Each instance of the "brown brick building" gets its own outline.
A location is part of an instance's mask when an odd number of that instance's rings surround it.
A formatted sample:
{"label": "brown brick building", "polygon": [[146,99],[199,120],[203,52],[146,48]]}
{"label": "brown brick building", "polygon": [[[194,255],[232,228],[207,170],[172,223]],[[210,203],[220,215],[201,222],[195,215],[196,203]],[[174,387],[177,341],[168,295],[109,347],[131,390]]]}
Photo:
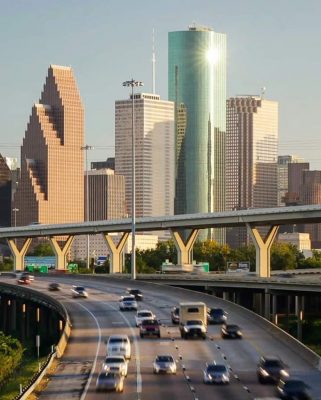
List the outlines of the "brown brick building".
{"label": "brown brick building", "polygon": [[15,197],[13,206],[19,209],[17,216],[17,225],[27,225],[35,222],[45,224],[76,222],[84,220],[84,167],[83,152],[81,148],[84,144],[84,112],[83,107],[72,69],[68,67],[50,65],[48,74],[39,103],[33,106],[32,111],[21,149],[21,177]]}

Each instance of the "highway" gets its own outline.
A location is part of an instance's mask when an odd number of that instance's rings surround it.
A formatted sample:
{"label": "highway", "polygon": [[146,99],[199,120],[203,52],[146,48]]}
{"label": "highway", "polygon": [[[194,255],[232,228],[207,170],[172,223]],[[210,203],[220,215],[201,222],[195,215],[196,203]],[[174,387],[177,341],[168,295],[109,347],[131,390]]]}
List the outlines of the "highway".
{"label": "highway", "polygon": [[[67,349],[45,391],[40,395],[39,399],[65,399],[108,399],[121,398],[125,400],[189,399],[193,400],[220,399],[236,399],[241,400],[275,396],[275,386],[268,384],[264,385],[257,383],[256,368],[259,357],[264,354],[277,355],[290,367],[290,376],[302,379],[310,385],[315,399],[321,399],[321,372],[308,363],[299,353],[291,341],[285,342],[274,328],[266,329],[260,318],[234,304],[212,296],[171,287],[154,284],[113,279],[89,279],[76,277],[61,277],[36,278],[31,288],[50,294],[60,300],[65,306],[70,314],[72,323],[72,333]],[[184,340],[180,338],[178,327],[172,324],[170,316],[170,309],[181,301],[204,301],[210,307],[223,307],[228,313],[228,322],[239,324],[243,332],[243,340],[223,340],[220,335],[220,325],[209,325],[207,340]],[[95,388],[96,380],[106,353],[105,341],[108,336],[117,333],[128,334],[132,342],[132,357],[129,363],[129,372],[123,393],[96,393]],[[139,308],[147,308],[153,311],[162,323],[161,339],[151,338],[141,339],[134,322],[135,311],[120,312],[118,302],[120,295],[124,293],[127,287],[140,288],[144,294],[144,301],[139,303]],[[214,360],[218,363],[226,363],[231,369],[231,381],[229,385],[204,385],[202,373],[206,363]],[[178,371],[176,375],[154,375],[152,367],[153,360],[157,354],[172,354],[178,363]],[[89,293],[88,299],[72,299],[70,289],[73,284],[84,285]],[[49,293],[47,289],[49,280],[61,283],[61,291]],[[16,284],[14,279],[1,277],[0,280]]]}

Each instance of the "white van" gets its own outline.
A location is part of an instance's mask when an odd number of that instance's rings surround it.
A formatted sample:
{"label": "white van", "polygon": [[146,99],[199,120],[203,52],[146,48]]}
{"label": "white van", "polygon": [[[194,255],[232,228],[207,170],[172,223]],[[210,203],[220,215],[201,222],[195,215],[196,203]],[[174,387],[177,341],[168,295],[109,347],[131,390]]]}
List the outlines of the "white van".
{"label": "white van", "polygon": [[126,359],[130,359],[131,357],[131,346],[130,341],[127,335],[114,335],[110,336],[107,342],[107,356],[121,355],[125,357]]}

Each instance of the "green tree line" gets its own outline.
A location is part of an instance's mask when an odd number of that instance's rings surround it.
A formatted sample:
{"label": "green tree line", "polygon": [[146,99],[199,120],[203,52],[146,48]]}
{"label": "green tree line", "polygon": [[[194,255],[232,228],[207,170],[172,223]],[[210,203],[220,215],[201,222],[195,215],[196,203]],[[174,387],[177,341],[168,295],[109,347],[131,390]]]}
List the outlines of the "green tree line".
{"label": "green tree line", "polygon": [[3,387],[9,378],[13,373],[20,365],[22,361],[23,353],[24,351],[20,342],[16,339],[10,336],[5,336],[3,332],[0,331],[0,364],[1,368],[0,369],[0,388]]}

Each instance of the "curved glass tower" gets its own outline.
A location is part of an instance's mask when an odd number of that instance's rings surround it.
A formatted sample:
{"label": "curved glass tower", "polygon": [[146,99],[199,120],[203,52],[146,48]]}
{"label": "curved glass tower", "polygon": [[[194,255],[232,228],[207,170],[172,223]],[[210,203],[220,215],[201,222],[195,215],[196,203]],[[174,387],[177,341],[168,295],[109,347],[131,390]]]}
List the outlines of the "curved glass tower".
{"label": "curved glass tower", "polygon": [[[175,214],[204,213],[225,210],[224,159],[224,146],[226,127],[226,35],[214,32],[211,28],[190,26],[188,31],[169,32],[169,100],[175,101],[176,143],[176,177]],[[224,243],[223,232],[217,231],[214,238]]]}

